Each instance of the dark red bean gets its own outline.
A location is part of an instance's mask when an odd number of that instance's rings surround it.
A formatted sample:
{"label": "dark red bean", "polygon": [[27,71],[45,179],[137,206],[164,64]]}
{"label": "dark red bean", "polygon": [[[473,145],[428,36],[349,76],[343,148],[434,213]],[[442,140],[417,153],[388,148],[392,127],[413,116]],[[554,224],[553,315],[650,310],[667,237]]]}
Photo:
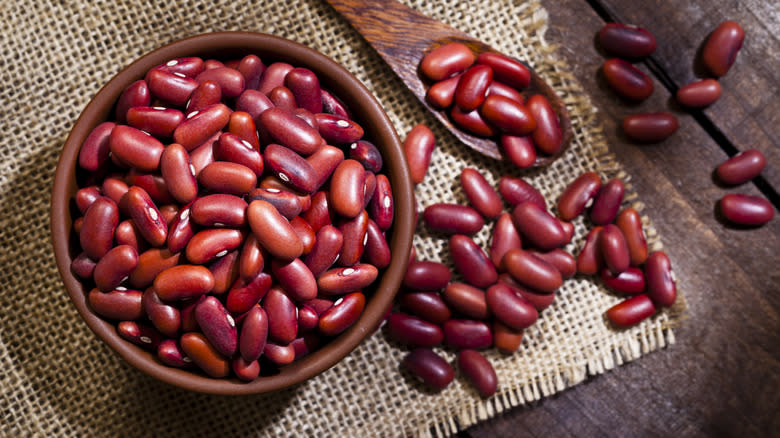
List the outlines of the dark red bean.
{"label": "dark red bean", "polygon": [[241,279],[236,280],[236,281],[228,292],[225,302],[226,309],[235,314],[241,314],[248,311],[260,301],[267,293],[272,285],[272,277],[265,272],[261,272],[248,281]]}
{"label": "dark red bean", "polygon": [[319,81],[316,75],[310,70],[298,67],[289,71],[285,77],[285,84],[293,93],[298,107],[302,107],[313,113],[317,113],[322,112],[322,98]]}
{"label": "dark red bean", "polygon": [[496,392],[498,381],[494,368],[484,356],[475,350],[466,349],[458,352],[458,367],[460,371],[466,378],[477,390],[481,397],[488,398]]}
{"label": "dark red bean", "polygon": [[243,199],[235,195],[223,194],[213,194],[201,197],[194,201],[191,206],[190,214],[193,221],[198,224],[203,226],[230,227],[240,228],[246,224],[246,210],[248,205]]}
{"label": "dark red bean", "polygon": [[598,273],[601,269],[604,263],[603,256],[600,247],[600,237],[603,227],[599,226],[596,226],[589,231],[584,245],[577,257],[577,271],[581,274],[592,275]]}
{"label": "dark red bean", "polygon": [[260,357],[264,349],[267,340],[268,332],[268,321],[266,313],[260,306],[253,306],[251,310],[243,317],[241,324],[241,329],[239,339],[239,351],[242,358],[247,361],[253,361]]}
{"label": "dark red bean", "polygon": [[340,224],[338,228],[343,237],[342,247],[337,262],[343,266],[351,266],[359,262],[365,249],[368,225],[368,214],[363,210],[360,214],[355,217]]}
{"label": "dark red bean", "polygon": [[381,153],[377,147],[372,143],[366,140],[359,140],[350,144],[349,157],[358,161],[363,165],[366,170],[376,173],[380,172],[383,166],[383,161]]}
{"label": "dark red bean", "polygon": [[401,307],[401,310],[429,322],[440,325],[452,317],[452,312],[438,293],[432,292],[411,292],[402,294],[398,297],[398,301]]}
{"label": "dark red bean", "polygon": [[120,245],[113,248],[104,255],[97,263],[93,272],[93,278],[98,289],[104,292],[107,292],[116,288],[126,280],[138,264],[138,253],[134,247],[127,245]]}
{"label": "dark red bean", "polygon": [[311,196],[311,205],[309,209],[302,213],[301,217],[308,222],[314,231],[316,232],[324,226],[332,223],[332,213],[328,203],[328,192],[320,191]]}
{"label": "dark red bean", "polygon": [[165,339],[158,344],[157,351],[157,358],[163,363],[168,366],[176,368],[188,368],[192,366],[192,361],[181,348],[177,340],[171,339]]}
{"label": "dark red bean", "polygon": [[260,58],[256,55],[250,54],[241,59],[237,68],[238,71],[244,76],[246,89],[257,89],[262,73],[265,71],[266,67]]}
{"label": "dark red bean", "polygon": [[557,248],[547,252],[540,252],[532,251],[532,254],[541,259],[556,267],[556,268],[564,279],[574,276],[577,272],[577,264],[575,259],[571,254],[560,248]]}
{"label": "dark red bean", "polygon": [[603,185],[594,200],[589,213],[590,217],[594,224],[600,225],[604,225],[612,222],[618,214],[623,198],[625,190],[625,186],[621,179],[612,179]]}
{"label": "dark red bean", "polygon": [[538,318],[538,313],[534,306],[519,295],[514,292],[510,287],[503,283],[499,282],[487,289],[486,296],[487,304],[492,314],[500,321],[504,324],[516,330],[522,330],[534,324]]}
{"label": "dark red bean", "polygon": [[221,88],[215,81],[205,81],[200,83],[196,89],[192,93],[186,106],[185,115],[188,116],[194,112],[202,110],[209,106],[220,103],[222,96]]}
{"label": "dark red bean", "polygon": [[515,207],[512,213],[513,222],[517,230],[522,236],[524,241],[541,250],[546,251],[562,246],[568,243],[567,236],[560,223],[552,214],[532,202],[525,202]]}
{"label": "dark red bean", "polygon": [[223,96],[227,98],[234,98],[239,96],[244,90],[246,85],[244,76],[238,70],[228,67],[217,67],[219,68],[207,69],[197,75],[195,79],[200,83],[207,81],[212,81],[217,83],[220,87]]}
{"label": "dark red bean", "polygon": [[297,312],[298,324],[299,332],[306,332],[314,329],[318,327],[319,321],[319,316],[317,312],[312,308],[306,305],[302,305],[298,307]]}
{"label": "dark red bean", "polygon": [[280,108],[270,108],[260,114],[258,121],[258,128],[269,134],[278,143],[302,155],[310,155],[326,143],[317,130],[291,112]]}
{"label": "dark red bean", "polygon": [[130,84],[122,93],[117,101],[115,113],[116,117],[116,122],[121,124],[126,123],[126,114],[128,109],[137,106],[148,106],[151,101],[151,95],[147,83],[141,79]]}
{"label": "dark red bean", "polygon": [[629,298],[611,307],[606,313],[607,318],[617,327],[629,327],[637,324],[655,313],[655,307],[651,299],[646,294],[641,294]]}
{"label": "dark red bean", "polygon": [[167,239],[166,238],[168,247],[172,252],[177,253],[184,249],[196,232],[190,219],[190,211],[191,203],[182,208],[169,227]]}
{"label": "dark red bean", "polygon": [[301,240],[304,249],[302,254],[306,255],[312,250],[315,242],[316,236],[312,228],[303,218],[296,216],[289,222]]}
{"label": "dark red bean", "polygon": [[630,267],[630,257],[628,247],[622,232],[616,225],[610,223],[604,226],[600,234],[600,239],[599,246],[606,266],[613,275],[618,275]]}
{"label": "dark red bean", "polygon": [[689,83],[678,89],[675,96],[678,103],[686,107],[695,108],[701,108],[706,107],[712,104],[720,98],[722,92],[722,88],[718,81],[714,79],[704,79]]}
{"label": "dark red bean", "polygon": [[756,177],[762,172],[766,165],[766,159],[762,152],[756,149],[750,149],[741,152],[735,155],[718,166],[716,170],[716,175],[721,182],[731,185],[737,185],[750,180]]}
{"label": "dark red bean", "polygon": [[220,133],[215,133],[215,135],[211,137],[205,142],[191,151],[190,158],[191,163],[195,171],[196,178],[207,165],[216,161],[215,151],[215,147],[219,137]]}
{"label": "dark red bean", "polygon": [[173,73],[178,73],[188,77],[195,77],[206,68],[206,63],[200,57],[184,57],[171,60],[154,68]]}
{"label": "dark red bean", "polygon": [[437,82],[430,87],[426,93],[426,101],[433,107],[441,110],[449,107],[453,104],[455,96],[455,91],[462,74],[457,75]]}
{"label": "dark red bean", "polygon": [[442,330],[438,325],[432,323],[416,317],[402,313],[392,313],[387,320],[388,333],[392,339],[402,344],[412,347],[430,347],[438,345],[443,341],[444,337]]}
{"label": "dark red bean", "polygon": [[294,95],[290,89],[284,86],[277,86],[267,95],[276,108],[283,109],[292,112],[297,108],[296,100]]}
{"label": "dark red bean", "polygon": [[323,343],[323,337],[317,332],[310,331],[299,337],[290,344],[293,348],[295,353],[295,360],[297,360],[320,348]]}
{"label": "dark red bean", "polygon": [[136,107],[130,108],[127,112],[127,124],[133,127],[146,132],[156,137],[170,137],[175,129],[184,119],[184,114],[180,111],[172,108],[143,106],[145,107]]}
{"label": "dark red bean", "polygon": [[537,189],[520,177],[502,176],[499,181],[499,192],[505,201],[514,206],[526,202],[531,202],[537,205],[542,209],[546,208],[545,198]]}
{"label": "dark red bean", "polygon": [[522,89],[530,86],[530,71],[525,65],[506,56],[498,53],[483,52],[479,54],[476,60],[477,64],[481,64],[489,66],[493,71],[495,80],[507,85],[516,89]]}
{"label": "dark red bean", "polygon": [[90,171],[95,171],[104,163],[108,160],[110,152],[110,144],[109,139],[116,123],[112,122],[103,122],[94,128],[87,137],[81,147],[79,153],[79,165],[84,169]]}
{"label": "dark red bean", "polygon": [[559,288],[562,284],[562,278],[560,273],[555,267],[543,260],[524,250],[512,249],[507,252],[504,256],[501,263],[508,273],[516,280],[523,285],[538,291],[550,293]]}
{"label": "dark red bean", "polygon": [[262,306],[266,313],[268,321],[268,332],[269,338],[283,345],[293,341],[297,336],[298,329],[297,324],[296,308],[294,303],[280,287],[272,287],[265,296],[262,302]]}
{"label": "dark red bean", "polygon": [[173,143],[165,148],[161,156],[160,167],[162,177],[169,192],[178,202],[185,204],[194,200],[197,195],[198,190],[197,181],[194,174],[194,168],[190,161],[190,157],[185,148],[177,143]]}
{"label": "dark red bean", "polygon": [[153,350],[157,348],[163,339],[162,335],[153,327],[147,324],[139,323],[135,321],[120,321],[117,326],[117,332],[119,336],[126,340],[144,348]]}
{"label": "dark red bean", "polygon": [[455,94],[455,104],[464,112],[469,112],[475,110],[485,101],[485,97],[493,77],[493,70],[487,65],[481,64],[471,66],[461,77],[456,87]]}
{"label": "dark red bean", "polygon": [[439,290],[445,287],[449,282],[451,277],[451,273],[448,267],[442,263],[431,261],[415,261],[408,265],[403,281],[403,285],[414,290],[428,291]]}
{"label": "dark red bean", "polygon": [[258,188],[249,193],[246,199],[250,202],[256,200],[263,200],[270,203],[285,217],[290,220],[299,215],[302,210],[300,198],[296,195],[288,191],[274,188]]}
{"label": "dark red bean", "polygon": [[613,58],[606,61],[602,67],[602,71],[609,86],[622,97],[635,101],[641,101],[646,99],[653,93],[654,89],[653,82],[646,74],[630,63],[621,59]]}
{"label": "dark red bean", "polygon": [[265,111],[265,110],[274,106],[268,97],[263,93],[254,89],[246,89],[239,97],[236,101],[236,111],[246,112],[251,116],[256,124],[261,113]]}
{"label": "dark red bean", "polygon": [[460,177],[460,181],[469,203],[486,218],[494,218],[499,216],[503,209],[503,204],[501,198],[480,172],[472,168],[467,168],[462,170]]}
{"label": "dark red bean", "polygon": [[242,279],[249,281],[255,278],[262,270],[265,264],[265,255],[263,254],[263,250],[256,238],[250,233],[247,237],[242,247],[239,264],[240,265],[239,272]]}
{"label": "dark red bean", "polygon": [[558,152],[562,146],[563,134],[560,127],[557,114],[553,110],[548,100],[542,95],[537,94],[530,97],[526,102],[526,107],[536,121],[536,128],[531,135],[538,150],[547,155],[552,155]]}
{"label": "dark red bean", "polygon": [[96,186],[87,186],[89,187],[84,187],[78,190],[74,198],[77,206],[82,215],[85,214],[88,209],[94,201],[101,197],[100,187]]}
{"label": "dark red bean", "polygon": [[285,262],[277,260],[271,261],[271,266],[274,277],[291,298],[297,301],[306,301],[315,298],[317,294],[317,283],[315,277],[304,263],[300,259],[296,258],[289,262]]}
{"label": "dark red bean", "polygon": [[409,131],[403,143],[403,147],[407,161],[409,165],[412,181],[415,185],[423,182],[428,169],[432,154],[435,147],[435,137],[432,131],[425,124],[418,124]]}
{"label": "dark red bean", "polygon": [[368,219],[367,235],[363,257],[366,262],[373,265],[379,269],[382,269],[390,265],[391,260],[391,253],[389,245],[382,231],[373,220]]}
{"label": "dark red bean", "polygon": [[132,287],[137,288],[144,288],[152,284],[156,276],[163,271],[178,264],[181,254],[179,253],[173,253],[169,248],[153,248],[141,253],[138,257],[138,263],[135,269],[131,273],[129,277],[129,282]]}
{"label": "dark red bean", "polygon": [[386,175],[379,173],[376,177],[376,184],[374,193],[368,206],[369,217],[373,220],[380,229],[384,231],[390,228],[393,222],[394,216],[394,203],[392,189],[390,182]]}
{"label": "dark red bean", "polygon": [[208,375],[215,378],[219,378],[226,377],[230,371],[230,361],[219,353],[209,342],[203,334],[194,332],[183,334],[179,341],[182,349],[189,358],[203,371]]}
{"label": "dark red bean", "polygon": [[425,384],[436,389],[442,389],[449,385],[454,378],[454,370],[443,358],[431,350],[426,348],[418,348],[411,351],[402,361],[402,365],[413,375],[418,378]]}
{"label": "dark red bean", "polygon": [[502,132],[516,136],[524,136],[532,133],[536,127],[536,121],[528,109],[522,104],[513,99],[503,96],[493,95],[486,98],[480,109],[480,113],[487,122],[499,128]]}
{"label": "dark red bean", "polygon": [[725,21],[718,26],[709,36],[702,50],[702,61],[709,71],[716,77],[724,76],[735,62],[738,52],[742,46],[745,36],[744,31],[740,25],[733,21]]}
{"label": "dark red bean", "polygon": [[494,227],[491,240],[491,244],[489,252],[491,260],[496,267],[500,269],[501,260],[506,252],[511,249],[522,249],[522,240],[515,227],[510,213],[504,212],[499,217]]}
{"label": "dark red bean", "polygon": [[217,160],[227,161],[245,166],[254,172],[258,178],[263,174],[264,166],[264,161],[262,156],[258,150],[248,141],[243,139],[237,135],[232,133],[222,133],[217,141],[214,145],[214,155]]}
{"label": "dark red bean", "polygon": [[82,252],[75,258],[73,260],[71,264],[71,269],[74,274],[78,277],[83,280],[88,280],[92,278],[93,272],[96,265],[96,262],[89,258],[86,253]]}
{"label": "dark red bean", "polygon": [[646,261],[648,254],[648,247],[642,227],[642,222],[638,212],[633,208],[629,207],[621,211],[615,220],[615,223],[622,232],[629,250],[630,260],[632,266],[638,266]]}
{"label": "dark red bean", "polygon": [[348,159],[341,162],[331,176],[329,205],[333,208],[335,212],[347,218],[354,218],[363,211],[365,176],[366,172],[362,165],[356,160]]}
{"label": "dark red bean", "polygon": [[767,200],[759,196],[744,194],[732,193],[724,196],[719,202],[719,210],[727,220],[735,224],[749,226],[760,226],[772,220],[775,213],[772,204]]}
{"label": "dark red bean", "polygon": [[257,89],[262,93],[267,95],[275,87],[283,85],[286,76],[294,67],[288,63],[280,62],[276,62],[269,65],[262,74]]}
{"label": "dark red bean", "polygon": [[560,218],[566,221],[570,221],[580,215],[591,204],[601,188],[602,182],[600,176],[594,172],[585,172],[570,183],[561,195],[557,205]]}
{"label": "dark red bean", "polygon": [[355,323],[359,318],[365,306],[365,297],[363,293],[359,292],[354,292],[348,294],[336,301],[332,307],[328,309],[320,315],[318,326],[319,332],[326,336],[334,336],[340,334]]}
{"label": "dark red bean", "polygon": [[266,344],[262,355],[272,363],[278,366],[286,365],[293,362],[295,359],[295,350],[291,344],[285,345],[280,345],[269,341]]}
{"label": "dark red bean", "polygon": [[170,337],[176,337],[181,326],[181,319],[180,312],[178,308],[162,301],[152,287],[143,292],[142,303],[145,314],[157,329],[164,335]]}
{"label": "dark red bean", "polygon": [[318,277],[317,282],[320,294],[325,295],[336,295],[348,293],[362,289],[374,282],[378,275],[378,269],[372,265],[366,264],[357,264],[349,267],[331,269],[325,272]]}
{"label": "dark red bean", "polygon": [[489,326],[486,322],[463,319],[450,319],[443,324],[444,341],[448,345],[457,349],[481,349],[491,347],[493,340],[492,333]]}
{"label": "dark red bean", "polygon": [[606,23],[599,32],[599,42],[602,48],[611,54],[625,58],[642,58],[648,56],[654,52],[657,46],[656,38],[648,31],[642,28],[636,26],[619,23]]}
{"label": "dark red bean", "polygon": [[241,111],[234,111],[231,115],[228,124],[228,132],[235,135],[246,146],[248,142],[252,149],[259,151],[260,144],[257,132],[257,128],[253,118],[249,113]]}
{"label": "dark red bean", "polygon": [[674,115],[666,112],[657,112],[655,113],[643,113],[631,115],[624,118],[622,124],[622,128],[625,134],[630,138],[638,142],[645,143],[656,143],[664,140],[676,132],[679,126],[677,119]]}
{"label": "dark red bean", "polygon": [[197,264],[204,264],[224,255],[237,248],[242,244],[244,238],[244,234],[241,230],[231,229],[208,228],[197,232],[190,240],[185,249],[185,255],[190,262]]}
{"label": "dark red bean", "polygon": [[103,182],[101,186],[101,191],[103,195],[109,198],[118,204],[123,196],[127,192],[129,188],[127,184],[119,177],[107,177]]}
{"label": "dark red bean", "polygon": [[453,106],[450,112],[451,119],[459,128],[470,134],[483,137],[491,137],[497,134],[498,130],[487,122],[476,109],[468,112],[463,111],[457,106]]}
{"label": "dark red bean", "polygon": [[341,251],[343,240],[343,235],[337,228],[330,225],[325,225],[317,231],[315,242],[313,247],[310,253],[306,255],[304,262],[311,272],[316,277],[331,267],[337,258]]}
{"label": "dark red bean", "polygon": [[161,99],[177,107],[184,107],[192,94],[199,84],[196,80],[178,72],[171,72],[160,69],[151,69],[144,78],[152,95]]}
{"label": "dark red bean", "polygon": [[676,280],[671,266],[671,262],[665,252],[661,251],[657,251],[650,254],[645,265],[645,276],[647,284],[647,294],[656,306],[661,307],[670,307],[674,304],[677,295]]}
{"label": "dark red bean", "polygon": [[426,207],[423,213],[423,218],[427,226],[433,230],[449,234],[466,234],[470,235],[479,231],[484,226],[484,220],[480,214],[474,209],[470,207],[456,204],[438,203]]}
{"label": "dark red bean", "polygon": [[232,250],[210,263],[208,267],[215,279],[215,285],[212,291],[213,294],[218,295],[222,294],[228,291],[237,280],[239,275],[239,250]]}
{"label": "dark red bean", "polygon": [[122,321],[135,320],[140,318],[144,315],[142,303],[142,292],[135,290],[115,290],[108,292],[103,292],[96,288],[90,291],[88,295],[88,301],[91,309],[99,315],[105,318]]}
{"label": "dark red bean", "polygon": [[161,156],[165,148],[163,144],[158,140],[150,135],[138,129],[124,125],[117,125],[111,132],[109,138],[109,143],[111,154],[124,163],[141,171],[152,172],[156,170],[159,166]]}
{"label": "dark red bean", "polygon": [[536,160],[537,154],[531,136],[520,136],[502,135],[500,139],[500,145],[506,157],[516,166],[522,169],[532,166]]}
{"label": "dark red bean", "polygon": [[145,190],[154,202],[158,204],[171,204],[176,201],[169,192],[164,180],[159,173],[143,173],[131,168],[125,178],[126,183],[130,186],[137,186]]}
{"label": "dark red bean", "polygon": [[544,293],[529,289],[521,285],[509,274],[506,273],[499,276],[499,282],[509,287],[513,291],[527,301],[539,312],[550,306],[554,301],[555,297],[555,293]]}
{"label": "dark red bean", "polygon": [[514,330],[497,320],[493,322],[494,346],[502,353],[507,354],[511,354],[517,351],[522,344],[523,334],[523,330]]}
{"label": "dark red bean", "polygon": [[189,298],[196,298],[206,294],[212,290],[215,284],[215,280],[211,272],[205,267],[197,265],[177,265],[164,270],[158,274],[154,280],[154,289],[162,300],[169,301],[179,300]]}
{"label": "dark red bean", "polygon": [[602,269],[600,275],[602,280],[609,289],[622,293],[622,294],[633,295],[641,293],[645,291],[645,276],[641,269],[634,267],[630,267],[618,275],[613,275],[609,269]]}
{"label": "dark red bean", "polygon": [[257,186],[257,176],[251,169],[243,165],[224,161],[216,161],[205,166],[197,176],[198,182],[206,189],[215,193],[224,193],[242,196],[248,193]]}
{"label": "dark red bean", "polygon": [[316,122],[319,133],[329,144],[348,144],[353,143],[361,139],[364,135],[364,131],[362,127],[352,120],[335,115],[324,113],[315,113]]}
{"label": "dark red bean", "polygon": [[79,237],[81,247],[88,256],[93,260],[99,260],[113,247],[114,234],[119,221],[119,212],[116,203],[107,197],[101,197],[94,201],[87,211],[84,216],[84,222]]}
{"label": "dark red bean", "polygon": [[257,360],[249,362],[245,361],[241,356],[231,359],[231,368],[233,372],[240,380],[247,381],[252,381],[258,377],[260,372],[260,364]]}
{"label": "dark red bean", "polygon": [[453,235],[449,240],[449,246],[453,261],[457,270],[469,284],[479,287],[485,288],[494,283],[497,279],[498,274],[492,262],[485,252],[470,238],[464,235]]}
{"label": "dark red bean", "polygon": [[321,89],[323,109],[322,111],[326,113],[337,115],[347,118],[352,118],[349,110],[343,102],[339,98],[335,96],[325,89]]}
{"label": "dark red bean", "polygon": [[466,45],[459,43],[450,43],[435,48],[426,54],[423,59],[420,66],[421,70],[426,77],[432,80],[437,81],[444,79],[456,73],[464,71],[474,63],[476,57],[472,51]]}
{"label": "dark red bean", "polygon": [[187,117],[175,130],[173,134],[173,138],[175,142],[180,144],[189,151],[191,151],[201,145],[213,136],[221,131],[229,122],[231,111],[227,106],[221,103],[217,103],[198,111],[189,113]]}
{"label": "dark red bean", "polygon": [[456,282],[452,282],[447,285],[441,295],[448,307],[459,313],[471,318],[484,320],[490,316],[484,290],[478,288],[468,284]]}

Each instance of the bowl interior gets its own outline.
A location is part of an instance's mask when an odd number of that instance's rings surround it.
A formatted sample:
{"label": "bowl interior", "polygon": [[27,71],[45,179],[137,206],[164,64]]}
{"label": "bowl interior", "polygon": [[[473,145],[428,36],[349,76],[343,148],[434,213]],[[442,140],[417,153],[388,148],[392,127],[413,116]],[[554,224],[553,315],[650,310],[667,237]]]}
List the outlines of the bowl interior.
{"label": "bowl interior", "polygon": [[[195,36],[174,42],[141,57],[120,72],[97,93],[79,117],[64,145],[52,187],[51,230],[58,269],[73,303],[90,328],[124,359],[147,374],[173,385],[200,392],[219,394],[252,394],[273,391],[299,383],[320,373],[335,364],[375,330],[390,306],[403,276],[408,259],[413,231],[413,188],[401,146],[392,124],[379,103],[360,81],[331,59],[307,47],[289,40],[265,34],[242,32],[221,32]],[[71,271],[70,266],[78,251],[78,238],[72,231],[72,223],[78,212],[73,202],[80,170],[77,165],[79,148],[94,127],[111,117],[114,105],[123,90],[134,81],[142,78],[149,69],[171,59],[189,56],[226,60],[238,58],[248,54],[256,54],[266,63],[280,61],[307,68],[316,73],[322,86],[340,98],[352,111],[353,117],[366,131],[365,138],[373,142],[381,151],[394,196],[395,216],[394,223],[387,235],[393,256],[390,266],[383,270],[371,289],[365,290],[367,301],[362,317],[349,329],[317,351],[279,370],[278,374],[259,377],[251,382],[241,382],[235,378],[214,379],[199,373],[168,367],[159,362],[154,354],[120,338],[113,323],[104,320],[91,311],[86,300],[87,291]]]}

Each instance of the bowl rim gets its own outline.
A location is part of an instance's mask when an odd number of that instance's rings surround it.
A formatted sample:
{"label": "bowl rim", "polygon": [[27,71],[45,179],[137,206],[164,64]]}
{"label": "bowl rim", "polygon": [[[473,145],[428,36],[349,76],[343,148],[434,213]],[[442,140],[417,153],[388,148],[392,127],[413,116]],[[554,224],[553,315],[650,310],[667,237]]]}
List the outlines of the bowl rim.
{"label": "bowl rim", "polygon": [[[110,79],[89,102],[76,121],[63,146],[51,190],[50,229],[57,267],[72,302],[90,329],[124,360],[145,373],[171,385],[202,393],[229,395],[245,395],[272,392],[301,383],[329,369],[345,357],[378,328],[394,299],[406,269],[414,231],[413,202],[414,189],[400,141],[391,121],[374,95],[344,67],[325,55],[300,43],[273,35],[258,32],[229,31],[200,34],[171,42],[138,58]],[[358,321],[339,336],[312,354],[281,368],[278,374],[259,377],[251,382],[242,382],[234,377],[217,379],[190,371],[169,367],[159,362],[154,354],[121,338],[115,328],[116,324],[103,319],[90,310],[86,298],[88,292],[70,269],[74,256],[70,251],[72,236],[72,199],[77,189],[76,176],[79,150],[83,140],[97,124],[108,119],[117,100],[124,88],[144,75],[151,68],[175,58],[190,56],[216,56],[224,59],[232,53],[236,55],[254,53],[260,57],[308,68],[315,72],[323,85],[352,108],[354,119],[374,119],[376,123],[371,129],[372,138],[382,153],[394,196],[394,220],[390,245],[393,256],[390,265],[381,272],[381,276]],[[360,114],[353,112],[359,103],[361,110]]]}

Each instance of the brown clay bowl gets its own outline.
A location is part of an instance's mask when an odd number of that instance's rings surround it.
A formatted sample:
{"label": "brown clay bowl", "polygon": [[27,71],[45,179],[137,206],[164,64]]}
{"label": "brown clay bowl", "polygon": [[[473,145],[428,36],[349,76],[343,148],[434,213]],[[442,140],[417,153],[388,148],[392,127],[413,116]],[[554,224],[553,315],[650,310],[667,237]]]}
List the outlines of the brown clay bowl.
{"label": "brown clay bowl", "polygon": [[[392,302],[404,274],[413,235],[413,188],[399,139],[384,110],[367,88],[344,68],[319,52],[289,40],[265,34],[241,32],[222,32],[195,36],[168,44],[143,56],[122,70],[99,91],[80,115],[64,145],[57,169],[52,191],[51,216],[51,231],[57,266],[71,300],[91,330],[125,360],[141,371],[160,380],[179,387],[198,392],[235,395],[264,393],[292,386],[319,374],[338,362],[375,331]],[[108,321],[92,312],[86,299],[89,289],[71,271],[71,263],[80,251],[78,239],[71,225],[79,214],[73,199],[86,172],[78,167],[78,152],[84,140],[94,127],[111,117],[114,105],[121,93],[129,84],[143,77],[149,69],[174,58],[190,56],[228,60],[254,53],[265,62],[282,61],[315,71],[322,85],[344,101],[366,132],[365,138],[375,143],[383,155],[386,172],[391,182],[395,206],[395,221],[387,235],[393,256],[390,266],[382,270],[370,290],[365,290],[367,301],[362,316],[354,325],[308,356],[281,368],[273,375],[262,375],[251,382],[242,382],[235,378],[214,379],[200,372],[173,368],[163,365],[154,354],[123,339],[117,334],[115,321]]]}

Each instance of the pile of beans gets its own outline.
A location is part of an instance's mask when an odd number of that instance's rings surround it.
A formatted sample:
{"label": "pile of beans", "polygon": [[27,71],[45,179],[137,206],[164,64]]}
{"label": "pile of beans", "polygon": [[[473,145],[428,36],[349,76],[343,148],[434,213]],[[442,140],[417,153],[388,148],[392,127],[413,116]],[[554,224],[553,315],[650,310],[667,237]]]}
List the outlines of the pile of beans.
{"label": "pile of beans", "polygon": [[527,168],[534,164],[537,154],[554,155],[561,149],[563,137],[558,118],[547,99],[543,95],[535,94],[526,99],[521,92],[529,87],[531,79],[530,70],[521,63],[501,54],[485,52],[475,55],[466,45],[459,43],[449,43],[431,50],[422,60],[420,68],[424,76],[432,82],[426,94],[426,100],[433,107],[440,110],[449,110],[450,119],[463,131],[476,136],[494,138],[507,157],[518,167]]}
{"label": "pile of beans", "polygon": [[313,71],[278,61],[266,66],[257,55],[224,62],[194,57],[176,59],[155,67],[123,92],[116,105],[115,120],[98,125],[80,148],[81,185],[74,202],[83,216],[73,221],[82,251],[73,261],[72,270],[90,290],[87,301],[95,313],[116,323],[120,336],[156,353],[162,364],[182,368],[194,367],[217,379],[232,374],[245,381],[256,379],[262,369],[270,371],[304,356],[351,326],[361,316],[366,300],[362,290],[372,284],[391,258],[385,233],[393,223],[393,199],[389,180],[382,172],[382,156],[341,101],[323,88]]}

